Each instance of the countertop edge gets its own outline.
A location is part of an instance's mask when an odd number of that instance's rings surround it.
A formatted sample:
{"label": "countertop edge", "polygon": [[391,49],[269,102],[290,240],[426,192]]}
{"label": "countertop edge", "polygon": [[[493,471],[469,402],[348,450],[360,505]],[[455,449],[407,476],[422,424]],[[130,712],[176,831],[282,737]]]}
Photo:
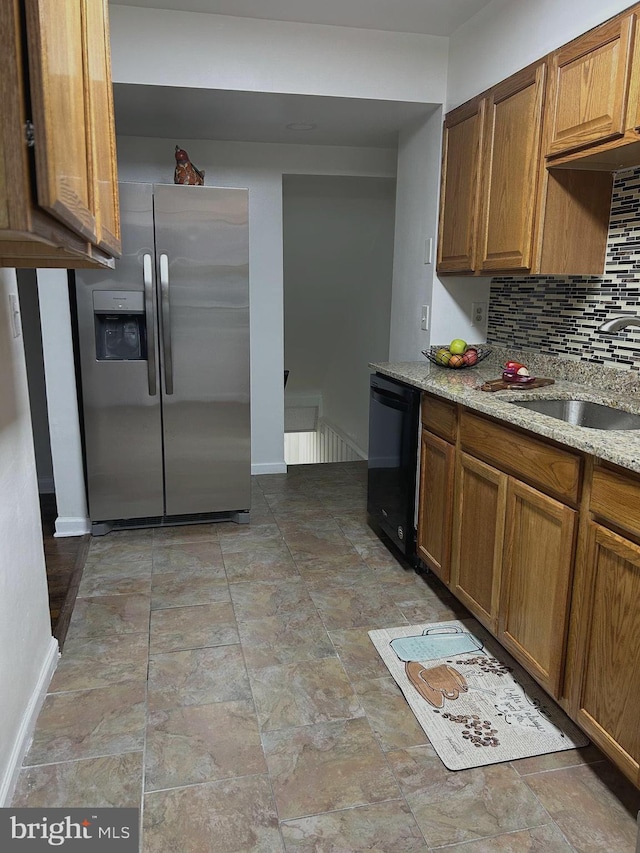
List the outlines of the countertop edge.
{"label": "countertop edge", "polygon": [[479,387],[485,382],[500,375],[495,366],[482,364],[477,367],[454,370],[440,367],[427,362],[371,362],[368,366],[372,370],[471,409],[582,452],[640,474],[640,430],[600,430],[571,425],[548,416],[509,405],[513,400],[552,399],[567,399],[577,396],[583,399],[640,414],[640,403],[620,394],[607,394],[584,385],[562,379],[554,379],[554,384],[537,389],[520,388],[495,392],[482,392]]}

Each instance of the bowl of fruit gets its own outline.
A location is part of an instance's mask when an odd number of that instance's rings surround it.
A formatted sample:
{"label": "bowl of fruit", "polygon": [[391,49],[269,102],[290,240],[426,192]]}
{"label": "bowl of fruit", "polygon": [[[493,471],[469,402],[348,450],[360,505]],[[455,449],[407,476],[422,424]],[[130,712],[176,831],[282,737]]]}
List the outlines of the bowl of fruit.
{"label": "bowl of fruit", "polygon": [[440,366],[454,369],[458,369],[475,366],[490,354],[490,348],[483,345],[470,345],[462,339],[453,339],[449,345],[433,346],[428,350],[422,351],[424,356],[433,363]]}

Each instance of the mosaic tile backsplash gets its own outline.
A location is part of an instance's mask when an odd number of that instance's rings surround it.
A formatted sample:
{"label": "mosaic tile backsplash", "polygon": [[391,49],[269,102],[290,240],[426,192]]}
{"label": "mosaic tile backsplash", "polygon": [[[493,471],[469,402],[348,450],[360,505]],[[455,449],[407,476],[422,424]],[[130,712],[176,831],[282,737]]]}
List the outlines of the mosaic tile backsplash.
{"label": "mosaic tile backsplash", "polygon": [[600,364],[623,370],[640,371],[640,326],[605,335],[597,331],[599,325],[613,314],[620,312],[640,314],[640,168],[619,173],[615,179],[604,277],[500,277],[492,280],[489,306],[487,340],[490,344],[536,350],[541,353]]}

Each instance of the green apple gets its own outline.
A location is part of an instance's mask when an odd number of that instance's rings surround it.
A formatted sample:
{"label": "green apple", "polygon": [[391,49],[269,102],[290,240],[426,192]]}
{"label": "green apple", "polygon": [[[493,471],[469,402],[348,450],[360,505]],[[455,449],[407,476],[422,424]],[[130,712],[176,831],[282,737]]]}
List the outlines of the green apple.
{"label": "green apple", "polygon": [[452,354],[447,348],[441,348],[436,351],[435,358],[438,363],[443,365],[447,365],[450,359]]}
{"label": "green apple", "polygon": [[452,354],[463,355],[467,348],[467,342],[461,339],[455,339],[450,342],[449,349]]}

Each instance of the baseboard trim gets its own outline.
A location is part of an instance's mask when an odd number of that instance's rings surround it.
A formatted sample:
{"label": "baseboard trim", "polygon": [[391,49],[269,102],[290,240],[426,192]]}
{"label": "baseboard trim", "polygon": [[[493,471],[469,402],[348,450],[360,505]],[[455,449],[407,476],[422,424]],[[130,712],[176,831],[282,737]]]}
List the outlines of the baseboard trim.
{"label": "baseboard trim", "polygon": [[8,807],[11,803],[22,765],[31,743],[37,719],[45,699],[48,688],[58,663],[59,655],[59,649],[57,639],[51,637],[40,674],[30,698],[20,725],[3,779],[0,783],[0,807]]}
{"label": "baseboard trim", "polygon": [[91,522],[89,518],[79,517],[57,517],[55,524],[54,538],[64,537],[81,536],[91,531]]}
{"label": "baseboard trim", "polygon": [[263,463],[252,463],[251,468],[251,475],[276,474],[287,473],[287,466],[285,462]]}

